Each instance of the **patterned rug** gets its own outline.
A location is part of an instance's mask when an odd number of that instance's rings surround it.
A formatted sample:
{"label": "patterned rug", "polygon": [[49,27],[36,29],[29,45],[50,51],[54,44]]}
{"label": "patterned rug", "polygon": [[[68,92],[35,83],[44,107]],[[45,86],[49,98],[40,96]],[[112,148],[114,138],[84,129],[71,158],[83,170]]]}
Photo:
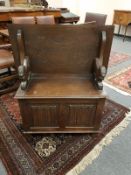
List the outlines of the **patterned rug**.
{"label": "patterned rug", "polygon": [[[85,158],[86,164],[84,163],[85,166],[93,160],[92,155],[87,159],[86,158],[97,145],[101,141],[109,135],[111,130],[125,118],[125,113],[129,110],[124,107],[109,100],[107,100],[104,109],[103,113],[103,117],[99,134],[52,134],[26,135],[22,134],[21,118],[18,104],[17,100],[13,98],[13,93],[0,96],[0,142],[1,158],[6,168],[9,175],[65,175],[68,171],[68,175],[73,174],[73,175],[81,173],[80,167],[77,171],[77,165],[79,165]],[[93,157],[96,157],[98,153],[98,150],[95,151]],[[110,141],[110,137],[105,140],[105,142]],[[118,128],[117,134],[121,129]],[[81,163],[79,167],[84,166]]]}
{"label": "patterned rug", "polygon": [[[108,71],[108,73],[105,79],[104,80],[105,85],[106,85],[115,90],[123,94],[127,95],[131,94],[131,67],[129,67],[129,65],[131,61],[131,57],[130,55],[122,54],[124,53],[119,53],[112,51],[110,55]],[[126,65],[128,65],[126,69],[125,66]],[[125,63],[126,61],[126,64]]]}
{"label": "patterned rug", "polygon": [[125,54],[112,51],[110,55],[109,63],[109,67],[110,67],[114,65],[119,64],[130,59],[131,59],[131,56]]}
{"label": "patterned rug", "polygon": [[130,94],[131,94],[131,84],[130,86],[131,82],[131,67],[127,67],[129,68],[124,69],[119,72],[116,73],[112,75],[107,76],[106,80],[104,81],[112,85],[117,88],[119,88],[119,89],[124,91]]}

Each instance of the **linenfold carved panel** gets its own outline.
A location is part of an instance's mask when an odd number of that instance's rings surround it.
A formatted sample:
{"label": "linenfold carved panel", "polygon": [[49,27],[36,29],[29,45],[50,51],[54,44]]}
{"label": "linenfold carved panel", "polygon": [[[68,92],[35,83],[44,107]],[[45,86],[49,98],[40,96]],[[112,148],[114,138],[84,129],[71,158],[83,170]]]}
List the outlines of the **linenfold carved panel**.
{"label": "linenfold carved panel", "polygon": [[82,127],[89,127],[93,126],[94,119],[96,110],[96,105],[90,104],[72,104],[68,105],[68,112],[69,112],[68,114],[67,127],[69,126]]}
{"label": "linenfold carved panel", "polygon": [[58,109],[57,105],[53,104],[55,105],[51,104],[50,105],[48,104],[32,104],[30,105],[33,121],[33,126],[46,127],[57,127],[58,125],[58,112],[57,114]]}

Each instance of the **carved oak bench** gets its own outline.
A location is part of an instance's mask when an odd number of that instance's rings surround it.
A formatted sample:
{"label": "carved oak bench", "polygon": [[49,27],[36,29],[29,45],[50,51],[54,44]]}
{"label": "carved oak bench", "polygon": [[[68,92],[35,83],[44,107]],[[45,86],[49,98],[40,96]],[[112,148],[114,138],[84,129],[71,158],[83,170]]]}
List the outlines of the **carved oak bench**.
{"label": "carved oak bench", "polygon": [[9,27],[10,38],[12,43],[15,61],[18,68],[19,76],[21,80],[21,84],[16,94],[15,98],[17,98],[19,102],[23,124],[24,133],[94,133],[99,131],[103,108],[106,97],[102,89],[102,81],[106,74],[112,41],[114,26],[104,26],[98,27],[93,24],[67,25],[22,25],[10,24]]}

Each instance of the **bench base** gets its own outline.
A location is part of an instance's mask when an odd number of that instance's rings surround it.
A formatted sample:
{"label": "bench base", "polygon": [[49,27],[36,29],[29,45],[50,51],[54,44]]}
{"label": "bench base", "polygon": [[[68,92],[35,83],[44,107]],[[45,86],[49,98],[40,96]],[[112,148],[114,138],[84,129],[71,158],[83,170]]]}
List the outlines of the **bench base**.
{"label": "bench base", "polygon": [[23,128],[25,133],[94,133],[99,132],[100,122],[101,122],[103,106],[105,101],[105,98],[98,99],[92,98],[94,99],[19,99],[19,103],[23,122]]}

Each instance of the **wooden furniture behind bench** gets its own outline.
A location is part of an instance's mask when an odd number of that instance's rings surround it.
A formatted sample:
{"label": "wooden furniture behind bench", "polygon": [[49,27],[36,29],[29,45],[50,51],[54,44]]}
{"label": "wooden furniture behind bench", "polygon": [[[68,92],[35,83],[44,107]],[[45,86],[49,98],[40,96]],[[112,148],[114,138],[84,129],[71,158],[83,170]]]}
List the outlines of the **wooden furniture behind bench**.
{"label": "wooden furniture behind bench", "polygon": [[99,129],[102,115],[103,107],[105,100],[105,95],[102,89],[102,81],[106,74],[112,41],[113,33],[113,26],[109,26],[97,27],[93,24],[69,25],[19,25],[11,24],[9,27],[9,31],[14,54],[15,61],[18,68],[19,76],[21,80],[21,84],[15,96],[18,99],[23,123],[23,128],[25,133],[80,133],[90,133],[99,132]]}
{"label": "wooden furniture behind bench", "polygon": [[56,18],[60,18],[61,16],[61,11],[58,9],[45,9],[41,8],[37,9],[26,8],[20,9],[18,7],[18,9],[11,7],[13,8],[7,8],[7,11],[5,8],[4,10],[0,9],[0,22],[7,22],[11,21],[11,18],[14,17],[29,16],[41,16],[52,15]]}
{"label": "wooden furniture behind bench", "polygon": [[12,23],[17,24],[55,24],[55,20],[53,15],[49,15],[47,16],[38,16],[34,17],[32,16],[24,17],[26,16],[20,17],[12,17]]}
{"label": "wooden furniture behind bench", "polygon": [[55,24],[55,20],[53,15],[49,15],[47,16],[36,16],[36,23],[39,24]]}
{"label": "wooden furniture behind bench", "polygon": [[118,35],[120,32],[120,30],[122,25],[125,26],[124,38],[122,39],[124,40],[126,35],[127,29],[131,23],[131,9],[130,11],[128,10],[114,10],[113,24],[115,24],[119,25]]}
{"label": "wooden furniture behind bench", "polygon": [[18,76],[15,68],[15,64],[13,56],[10,49],[10,44],[3,44],[5,45],[0,45],[0,95],[2,95],[2,94],[10,92],[17,89],[18,87],[18,82],[17,80]]}
{"label": "wooden furniture behind bench", "polygon": [[90,12],[86,12],[85,23],[88,22],[92,22],[92,21],[96,22],[97,25],[102,26],[100,25],[105,25],[107,16],[106,14],[94,13]]}
{"label": "wooden furniture behind bench", "polygon": [[70,13],[68,9],[64,8],[54,9],[56,8],[45,8],[41,7],[37,8],[25,8],[17,7],[19,8],[14,7],[16,8],[10,7],[6,7],[8,8],[0,9],[0,28],[1,26],[5,27],[7,23],[9,23],[11,22],[11,18],[14,17],[32,16],[36,17],[37,16],[44,16],[53,15],[55,19],[55,23],[65,23],[69,22],[70,23],[75,23],[73,22],[77,23],[78,22],[80,17],[72,13]]}
{"label": "wooden furniture behind bench", "polygon": [[35,18],[32,16],[27,17],[23,16],[25,17],[12,17],[12,23],[17,24],[35,24]]}

